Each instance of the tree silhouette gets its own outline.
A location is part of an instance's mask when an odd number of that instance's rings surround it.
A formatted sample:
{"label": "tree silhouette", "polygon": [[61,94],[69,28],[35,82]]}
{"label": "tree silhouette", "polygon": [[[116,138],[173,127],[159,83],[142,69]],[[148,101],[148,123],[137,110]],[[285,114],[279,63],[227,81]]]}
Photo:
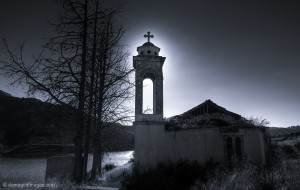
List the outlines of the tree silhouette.
{"label": "tree silhouette", "polygon": [[[101,164],[101,154],[102,150],[101,145],[101,129],[112,125],[117,122],[125,122],[131,119],[129,115],[130,109],[125,103],[132,98],[132,91],[133,83],[129,80],[133,70],[128,65],[127,58],[129,54],[120,43],[125,31],[123,26],[116,18],[120,12],[121,8],[113,9],[106,9],[100,4],[99,0],[60,0],[61,7],[57,22],[50,23],[56,28],[56,34],[48,40],[40,54],[29,63],[24,61],[23,57],[24,43],[13,48],[3,39],[4,48],[6,55],[6,59],[0,61],[1,65],[0,67],[5,76],[15,80],[11,84],[20,85],[29,85],[27,92],[30,95],[42,95],[46,101],[56,104],[64,105],[76,111],[77,117],[76,135],[74,140],[75,150],[74,178],[78,184],[86,177],[85,173],[87,164],[87,156],[89,152],[90,142],[90,137],[93,141],[93,152],[94,156],[92,174],[93,179],[100,174]],[[82,163],[82,156],[84,152],[84,158]]]}

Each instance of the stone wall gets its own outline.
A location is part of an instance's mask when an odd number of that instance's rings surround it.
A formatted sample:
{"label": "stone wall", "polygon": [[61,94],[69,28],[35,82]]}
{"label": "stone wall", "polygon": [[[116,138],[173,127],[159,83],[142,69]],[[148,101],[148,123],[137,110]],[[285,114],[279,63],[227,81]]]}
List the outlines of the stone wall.
{"label": "stone wall", "polygon": [[135,122],[135,160],[143,165],[154,166],[160,162],[169,162],[167,161],[175,162],[181,159],[187,159],[192,161],[197,160],[200,164],[204,164],[208,161],[212,160],[216,162],[220,162],[226,161],[226,152],[225,137],[241,137],[242,139],[243,158],[246,158],[258,164],[265,164],[266,160],[265,155],[266,149],[265,151],[264,131],[258,128],[240,128],[236,132],[225,131],[217,127],[205,127],[196,129],[174,130],[166,130],[163,122]]}
{"label": "stone wall", "polygon": [[48,180],[50,178],[58,178],[58,179],[62,178],[66,179],[65,178],[69,179],[72,178],[73,174],[74,158],[74,156],[55,156],[47,158],[46,172],[45,179],[46,180]]}

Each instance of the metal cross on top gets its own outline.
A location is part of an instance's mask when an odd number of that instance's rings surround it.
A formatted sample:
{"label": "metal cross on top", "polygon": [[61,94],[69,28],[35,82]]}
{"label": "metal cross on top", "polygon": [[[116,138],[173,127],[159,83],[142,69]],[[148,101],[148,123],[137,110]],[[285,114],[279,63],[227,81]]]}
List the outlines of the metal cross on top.
{"label": "metal cross on top", "polygon": [[145,33],[144,37],[147,38],[148,38],[148,42],[150,42],[150,38],[154,38],[154,35],[150,35],[150,32],[148,30],[147,35]]}

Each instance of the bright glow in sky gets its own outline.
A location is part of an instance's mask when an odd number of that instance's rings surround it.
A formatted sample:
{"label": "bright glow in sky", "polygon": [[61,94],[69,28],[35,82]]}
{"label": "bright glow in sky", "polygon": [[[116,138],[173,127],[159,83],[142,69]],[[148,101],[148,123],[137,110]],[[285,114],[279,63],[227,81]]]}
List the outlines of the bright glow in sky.
{"label": "bright glow in sky", "polygon": [[[124,40],[133,56],[137,54],[136,48],[147,41],[143,36],[148,30],[155,36],[151,40],[157,47],[161,48],[160,56],[167,57],[163,67],[164,77],[164,116],[167,117],[185,112],[208,99],[210,99],[219,105],[244,117],[260,117],[265,118],[271,122],[271,126],[284,127],[300,124],[300,102],[299,98],[300,66],[300,27],[299,23],[300,13],[300,1],[288,0],[284,1],[242,1],[238,0],[228,1],[175,1],[168,0],[162,1],[154,0],[146,6],[144,1],[136,0],[110,0],[105,3],[116,7],[124,2],[125,10],[122,16],[124,25],[128,28]],[[56,13],[54,6],[48,6],[55,1],[50,0],[46,1],[32,0],[24,1],[18,0],[0,1],[0,38],[31,40],[37,41],[45,35],[46,18]],[[7,87],[8,81],[0,79],[0,89],[17,96],[24,96],[24,89],[12,90]],[[39,48],[32,45],[29,51],[34,51]],[[35,2],[35,6],[30,2]]]}

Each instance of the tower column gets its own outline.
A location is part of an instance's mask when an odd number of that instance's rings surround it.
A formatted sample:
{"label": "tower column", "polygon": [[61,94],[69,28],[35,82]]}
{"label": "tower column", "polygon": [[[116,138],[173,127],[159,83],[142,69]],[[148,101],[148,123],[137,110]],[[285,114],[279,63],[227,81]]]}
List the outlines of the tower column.
{"label": "tower column", "polygon": [[143,103],[142,105],[143,101],[143,80],[142,78],[138,78],[136,77],[135,82],[136,86],[135,105],[135,115],[140,114],[144,113],[143,112]]}
{"label": "tower column", "polygon": [[[136,85],[135,104],[135,120],[134,124],[135,128],[135,161],[145,166],[155,166],[160,160],[159,153],[165,149],[160,144],[162,138],[165,131],[163,116],[163,72],[162,70],[165,59],[165,57],[159,56],[160,49],[150,42],[150,38],[155,37],[148,32],[144,37],[148,38],[147,42],[141,46],[137,48],[138,55],[133,57],[133,65],[135,69],[135,81]],[[152,80],[153,84],[153,114],[143,114],[143,83],[144,79],[148,79]]]}
{"label": "tower column", "polygon": [[155,96],[153,96],[157,99],[155,99],[156,105],[155,104],[156,109],[155,107],[156,113],[154,114],[159,114],[163,115],[163,81],[162,77],[156,80],[155,89]]}
{"label": "tower column", "polygon": [[[135,108],[135,121],[162,121],[163,117],[163,74],[162,70],[165,59],[166,58],[159,55],[160,48],[156,47],[153,43],[150,42],[150,38],[155,37],[148,32],[146,36],[145,34],[144,37],[148,38],[148,42],[145,43],[141,46],[137,48],[138,55],[133,57],[133,64],[136,73],[135,78],[136,85]],[[143,114],[143,83],[144,79],[151,79],[153,83],[153,114]]]}

